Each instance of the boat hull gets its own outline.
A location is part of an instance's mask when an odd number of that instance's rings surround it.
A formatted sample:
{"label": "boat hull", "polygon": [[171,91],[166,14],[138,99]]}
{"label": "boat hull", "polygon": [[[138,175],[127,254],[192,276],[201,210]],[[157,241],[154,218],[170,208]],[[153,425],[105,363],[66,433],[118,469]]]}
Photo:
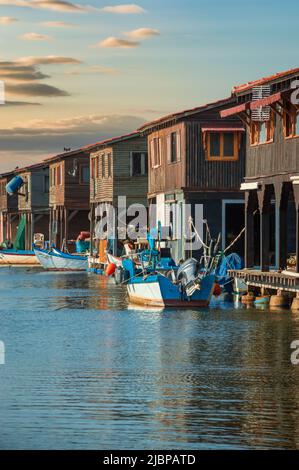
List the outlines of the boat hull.
{"label": "boat hull", "polygon": [[55,253],[53,252],[48,252],[44,250],[35,249],[36,256],[37,256],[44,269],[51,271],[87,271],[88,266],[88,262],[87,257],[72,255],[60,252],[56,249]]}
{"label": "boat hull", "polygon": [[13,251],[0,251],[0,265],[9,265],[32,266],[37,265],[39,267],[40,263],[34,252],[28,251],[15,251],[11,250]]}
{"label": "boat hull", "polygon": [[139,279],[137,278],[128,284],[127,287],[128,295],[130,303],[140,305],[156,307],[196,308],[203,308],[208,306],[212,297],[214,288],[215,278],[214,276],[206,276],[203,280],[200,290],[198,290],[189,298],[183,297],[177,285],[172,284],[167,278],[158,274],[144,279]]}

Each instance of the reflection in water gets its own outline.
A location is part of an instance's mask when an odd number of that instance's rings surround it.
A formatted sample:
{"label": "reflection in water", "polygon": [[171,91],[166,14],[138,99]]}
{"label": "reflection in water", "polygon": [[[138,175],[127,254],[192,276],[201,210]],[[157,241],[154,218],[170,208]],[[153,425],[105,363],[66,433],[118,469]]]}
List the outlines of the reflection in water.
{"label": "reflection in water", "polygon": [[299,368],[290,364],[290,343],[299,338],[299,317],[288,312],[273,314],[267,311],[233,307],[216,302],[211,309],[183,311],[148,309],[127,305],[125,288],[115,286],[109,279],[85,274],[56,274],[32,270],[0,269],[0,338],[6,344],[6,365],[0,367],[0,448],[131,449],[142,449],[293,448],[299,448],[298,405]]}

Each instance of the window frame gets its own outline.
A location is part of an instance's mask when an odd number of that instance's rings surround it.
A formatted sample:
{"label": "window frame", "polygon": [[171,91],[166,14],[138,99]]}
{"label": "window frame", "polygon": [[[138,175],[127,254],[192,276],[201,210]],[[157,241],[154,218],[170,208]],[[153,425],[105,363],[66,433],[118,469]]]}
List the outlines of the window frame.
{"label": "window frame", "polygon": [[153,137],[150,142],[150,152],[151,164],[151,168],[154,169],[161,167],[162,163],[162,138],[160,137]]}
{"label": "window frame", "polygon": [[[286,105],[289,109],[290,110],[286,110],[284,107],[283,114],[283,134],[285,139],[288,140],[286,139],[298,138],[299,136],[296,132],[297,120],[299,120],[299,108],[295,106],[291,103],[287,101]],[[290,120],[290,134],[287,135],[287,116],[289,116]]]}
{"label": "window frame", "polygon": [[263,123],[258,121],[252,121],[250,125],[250,136],[249,134],[250,142],[250,146],[255,146],[269,144],[274,142],[275,129],[276,119],[276,115],[274,110],[271,110],[270,120],[264,122],[267,124],[266,129],[266,141],[261,142],[260,140],[261,132],[261,127]]}
{"label": "window frame", "polygon": [[[207,131],[207,143],[206,160],[209,161],[218,162],[239,161],[239,148],[240,136],[240,132],[232,131]],[[228,134],[228,133],[232,134],[234,139],[233,145],[234,147],[234,155],[229,157],[224,156],[224,134]],[[211,156],[211,134],[220,134],[220,156]]]}
{"label": "window frame", "polygon": [[[148,176],[148,152],[144,151],[135,150],[130,152],[130,176],[133,177],[144,177]],[[140,166],[141,164],[141,172],[135,174],[134,171],[134,156],[135,154],[139,154],[141,159]]]}
{"label": "window frame", "polygon": [[[90,166],[87,164],[83,164],[85,163],[81,164],[80,163],[79,172],[79,184],[82,185],[86,186],[86,185],[90,184]],[[89,171],[89,180],[86,182],[84,182],[82,177],[83,173],[83,168],[87,168]]]}

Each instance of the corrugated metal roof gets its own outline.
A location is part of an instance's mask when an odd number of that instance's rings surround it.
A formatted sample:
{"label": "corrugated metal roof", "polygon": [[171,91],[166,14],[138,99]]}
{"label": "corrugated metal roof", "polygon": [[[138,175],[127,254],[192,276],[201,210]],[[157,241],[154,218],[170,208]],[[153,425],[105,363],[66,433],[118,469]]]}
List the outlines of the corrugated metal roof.
{"label": "corrugated metal roof", "polygon": [[264,77],[257,80],[251,81],[244,84],[233,87],[232,92],[233,94],[242,92],[250,89],[255,86],[259,86],[278,79],[283,78],[289,75],[293,75],[294,74],[299,73],[299,68],[294,68],[286,71],[280,72],[277,73],[270,76]]}
{"label": "corrugated metal roof", "polygon": [[226,104],[232,103],[234,98],[230,97],[216,101],[203,105],[193,108],[167,115],[147,123],[146,123],[137,130],[142,131],[163,123],[177,119],[183,118],[195,114],[206,111],[210,109],[216,108]]}
{"label": "corrugated metal roof", "polygon": [[90,144],[82,148],[84,150],[89,150],[97,147],[111,144],[116,143],[127,140],[133,138],[139,137],[141,132],[137,131],[130,132],[131,133],[103,140],[92,144]]}

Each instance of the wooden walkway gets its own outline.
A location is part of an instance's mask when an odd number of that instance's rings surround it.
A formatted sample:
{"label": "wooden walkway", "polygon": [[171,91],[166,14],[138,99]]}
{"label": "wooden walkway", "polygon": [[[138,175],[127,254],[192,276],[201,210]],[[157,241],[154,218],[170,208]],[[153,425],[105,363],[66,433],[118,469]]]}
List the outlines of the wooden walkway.
{"label": "wooden walkway", "polygon": [[244,270],[229,271],[230,276],[234,278],[242,279],[250,286],[258,287],[262,287],[270,289],[291,292],[299,292],[299,275],[293,274],[285,272],[281,273],[273,271],[267,272],[263,272],[256,270],[248,270],[244,269]]}

